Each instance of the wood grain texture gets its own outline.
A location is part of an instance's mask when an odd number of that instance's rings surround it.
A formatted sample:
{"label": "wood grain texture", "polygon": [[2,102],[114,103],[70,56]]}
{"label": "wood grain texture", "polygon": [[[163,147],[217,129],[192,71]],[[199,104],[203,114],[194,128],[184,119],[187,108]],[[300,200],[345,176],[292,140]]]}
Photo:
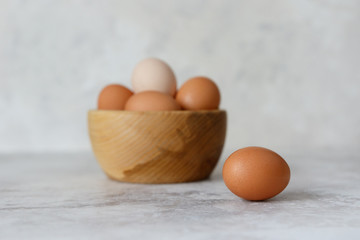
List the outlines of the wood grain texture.
{"label": "wood grain texture", "polygon": [[218,110],[208,111],[152,111],[145,112],[133,111],[113,111],[91,110],[88,114],[89,133],[94,153],[104,172],[112,179],[126,182],[143,183],[170,183],[196,181],[207,178],[215,167],[223,148],[226,132],[227,115],[225,111]]}

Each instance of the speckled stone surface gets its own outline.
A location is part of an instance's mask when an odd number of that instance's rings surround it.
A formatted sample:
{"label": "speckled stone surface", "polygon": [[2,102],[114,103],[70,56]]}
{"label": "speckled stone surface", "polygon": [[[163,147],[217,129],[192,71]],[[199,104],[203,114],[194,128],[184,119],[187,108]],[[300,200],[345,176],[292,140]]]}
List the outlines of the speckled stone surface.
{"label": "speckled stone surface", "polygon": [[[224,157],[209,180],[194,183],[163,185],[148,185],[119,183],[107,179],[98,166],[92,154],[88,153],[58,154],[30,154],[0,155],[0,239],[182,239],[360,239],[360,160],[357,154],[324,151],[299,154],[291,153],[282,155],[287,159],[292,171],[292,178],[287,190],[271,200],[263,202],[250,202],[242,200],[229,192],[222,181],[221,170]],[[226,150],[223,155],[227,156],[230,152]]]}

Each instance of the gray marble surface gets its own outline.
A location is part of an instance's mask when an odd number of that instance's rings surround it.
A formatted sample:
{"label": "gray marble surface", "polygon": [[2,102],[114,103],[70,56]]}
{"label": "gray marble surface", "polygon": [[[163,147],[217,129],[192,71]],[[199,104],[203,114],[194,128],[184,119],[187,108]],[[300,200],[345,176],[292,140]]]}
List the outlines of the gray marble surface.
{"label": "gray marble surface", "polygon": [[[225,157],[222,158],[212,177],[208,180],[194,183],[159,185],[128,184],[111,181],[102,173],[91,153],[43,154],[24,154],[0,155],[0,239],[184,239],[360,239],[360,163],[359,155],[347,153],[324,151],[298,154],[292,153],[283,155],[287,160],[292,170],[291,182],[285,191],[273,199],[263,202],[250,202],[242,200],[229,192],[222,181],[221,168]],[[227,156],[230,152],[226,150],[223,155]]]}

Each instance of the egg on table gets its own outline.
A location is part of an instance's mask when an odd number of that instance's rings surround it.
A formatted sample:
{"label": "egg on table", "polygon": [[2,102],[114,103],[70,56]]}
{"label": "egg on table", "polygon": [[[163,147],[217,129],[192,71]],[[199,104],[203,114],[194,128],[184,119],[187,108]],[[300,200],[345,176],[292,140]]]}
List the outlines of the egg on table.
{"label": "egg on table", "polygon": [[260,147],[249,147],[240,149],[231,154],[225,162],[223,169],[223,179],[228,189],[236,195],[247,200],[257,201],[272,198],[284,190],[288,184],[290,179],[290,168],[284,159],[276,153],[268,149]]}

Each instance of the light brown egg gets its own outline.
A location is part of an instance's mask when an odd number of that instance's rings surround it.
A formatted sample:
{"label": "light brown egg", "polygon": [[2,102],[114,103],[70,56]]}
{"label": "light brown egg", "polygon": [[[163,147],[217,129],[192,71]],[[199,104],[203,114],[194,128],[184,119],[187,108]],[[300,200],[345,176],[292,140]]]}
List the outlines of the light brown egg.
{"label": "light brown egg", "polygon": [[98,100],[98,109],[101,110],[123,110],[127,101],[133,94],[134,93],[124,86],[117,84],[111,84],[103,88],[99,95]]}
{"label": "light brown egg", "polygon": [[162,60],[154,58],[148,58],[143,60],[137,64],[133,71],[132,78],[132,86],[136,94],[143,91],[157,91],[169,94],[174,97],[176,90],[176,78],[174,73],[170,66]]}
{"label": "light brown egg", "polygon": [[206,77],[195,77],[190,79],[183,84],[179,90],[176,95],[176,99],[183,109],[188,110],[205,110],[218,109],[220,102],[220,92],[216,84],[210,79]]}
{"label": "light brown egg", "polygon": [[174,98],[168,94],[163,93],[155,91],[145,91],[134,94],[132,97],[130,97],[125,106],[125,110],[140,111],[162,111],[175,110],[179,110],[181,109],[180,105],[176,102]]}
{"label": "light brown egg", "polygon": [[257,201],[260,200],[265,200],[274,197],[285,189],[289,182],[290,178],[290,168],[284,159],[276,153],[268,149],[260,147],[248,147],[236,151],[229,156],[223,167],[223,178],[226,185],[229,189],[232,192],[236,195],[247,200]]}

